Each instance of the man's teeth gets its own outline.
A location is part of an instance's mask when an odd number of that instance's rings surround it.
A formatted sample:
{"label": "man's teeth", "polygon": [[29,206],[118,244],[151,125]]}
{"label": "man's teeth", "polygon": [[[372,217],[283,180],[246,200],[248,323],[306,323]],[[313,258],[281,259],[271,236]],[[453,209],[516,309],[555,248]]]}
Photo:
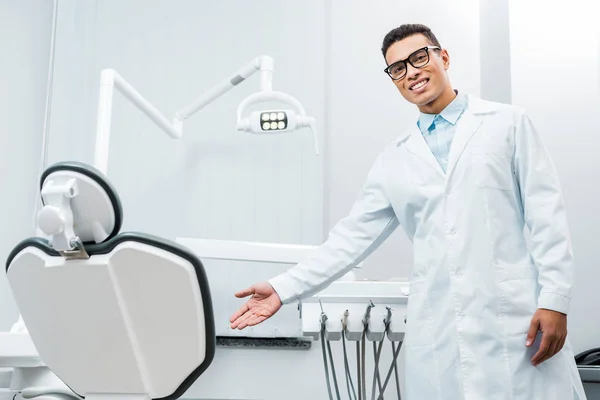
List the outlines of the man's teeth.
{"label": "man's teeth", "polygon": [[417,84],[412,87],[411,90],[419,89],[420,88],[425,85],[428,81],[429,80],[424,80]]}

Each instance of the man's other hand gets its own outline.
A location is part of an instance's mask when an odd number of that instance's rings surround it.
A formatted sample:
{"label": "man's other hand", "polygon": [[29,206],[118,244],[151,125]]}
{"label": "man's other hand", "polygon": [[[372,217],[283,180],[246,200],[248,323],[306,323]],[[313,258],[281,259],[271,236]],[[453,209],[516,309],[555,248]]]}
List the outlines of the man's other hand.
{"label": "man's other hand", "polygon": [[243,298],[252,295],[250,299],[235,313],[230,317],[231,328],[241,330],[247,327],[256,325],[271,317],[280,309],[282,305],[280,297],[268,282],[262,282],[252,286],[235,294],[236,297]]}
{"label": "man's other hand", "polygon": [[538,331],[542,331],[542,339],[539,349],[531,360],[533,365],[537,366],[549,359],[559,352],[563,348],[567,334],[567,315],[556,311],[544,309],[538,309],[531,320],[530,327],[528,332],[526,346],[529,347],[533,344]]}

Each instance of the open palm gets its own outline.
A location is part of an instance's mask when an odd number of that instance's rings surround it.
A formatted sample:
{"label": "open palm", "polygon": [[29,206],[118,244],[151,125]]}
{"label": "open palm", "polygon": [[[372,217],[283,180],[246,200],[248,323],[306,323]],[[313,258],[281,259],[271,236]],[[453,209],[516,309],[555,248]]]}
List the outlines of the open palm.
{"label": "open palm", "polygon": [[231,328],[241,330],[247,327],[256,325],[264,321],[274,315],[282,306],[280,297],[268,282],[262,282],[252,286],[235,294],[236,297],[243,298],[252,295],[252,297],[230,318]]}

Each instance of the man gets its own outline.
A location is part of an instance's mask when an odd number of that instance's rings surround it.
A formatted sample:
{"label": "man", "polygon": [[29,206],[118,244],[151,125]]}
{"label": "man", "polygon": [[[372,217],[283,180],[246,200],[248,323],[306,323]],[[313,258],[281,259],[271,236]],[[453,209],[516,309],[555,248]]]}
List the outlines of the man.
{"label": "man", "polygon": [[[447,74],[451,60],[430,29],[422,25],[402,25],[384,37],[382,52],[388,66],[385,70],[404,98],[421,110],[419,120],[381,153],[375,162],[351,212],[333,228],[327,241],[306,261],[267,282],[259,283],[238,293],[237,297],[253,296],[231,319],[232,327],[240,329],[262,322],[277,312],[282,305],[316,293],[344,274],[378,247],[398,225],[403,228],[414,244],[414,263],[409,296],[405,347],[406,377],[405,398],[409,400],[586,399],[567,336],[567,319],[573,275],[573,262],[566,216],[556,171],[549,155],[527,115],[517,107],[490,102],[453,90]],[[524,232],[525,225],[531,232],[531,251],[527,247]]]}

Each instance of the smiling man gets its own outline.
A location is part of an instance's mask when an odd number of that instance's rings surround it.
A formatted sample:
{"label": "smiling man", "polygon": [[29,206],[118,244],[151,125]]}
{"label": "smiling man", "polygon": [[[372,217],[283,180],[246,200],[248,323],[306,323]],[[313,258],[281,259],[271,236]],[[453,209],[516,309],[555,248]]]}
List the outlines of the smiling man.
{"label": "smiling man", "polygon": [[[376,249],[400,225],[414,244],[414,264],[411,279],[405,344],[405,400],[584,400],[585,395],[567,336],[567,320],[573,277],[573,260],[566,214],[555,167],[539,135],[525,112],[518,107],[486,101],[454,89],[449,80],[450,56],[427,26],[410,24],[398,27],[385,36],[382,50],[387,66],[385,71],[404,98],[420,110],[420,117],[378,156],[349,215],[336,224],[325,243],[308,259],[269,281],[256,284],[236,294],[238,298],[253,295],[231,318],[232,328],[242,329],[261,322],[275,314],[281,306],[314,294],[342,276]],[[531,248],[526,245],[524,227],[530,230]]]}

